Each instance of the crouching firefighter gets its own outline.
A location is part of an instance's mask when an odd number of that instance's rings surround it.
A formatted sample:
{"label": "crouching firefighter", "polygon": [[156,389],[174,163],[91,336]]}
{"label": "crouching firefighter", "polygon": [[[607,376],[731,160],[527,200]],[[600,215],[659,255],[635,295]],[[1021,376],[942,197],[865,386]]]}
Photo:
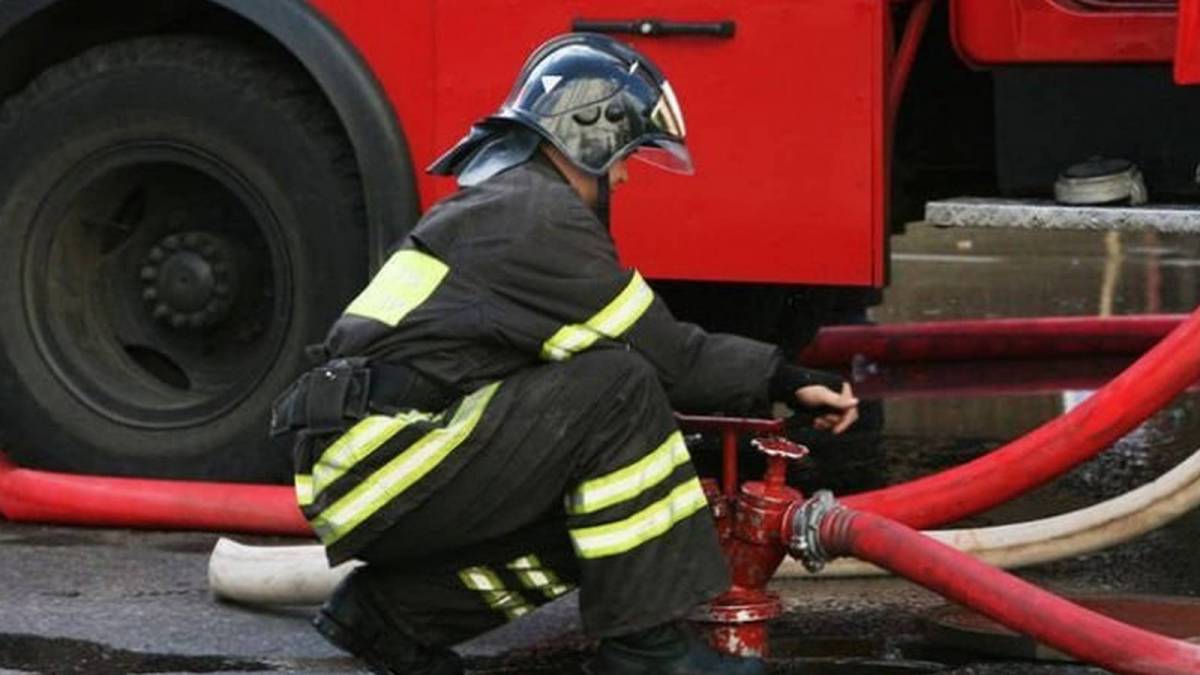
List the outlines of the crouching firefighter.
{"label": "crouching firefighter", "polygon": [[624,160],[631,156],[674,171],[691,173],[683,116],[666,78],[644,55],[605,36],[572,33],[549,41],[529,58],[506,102],[430,168],[432,173],[456,175],[461,189],[431,209],[334,325],[324,345],[328,362],[304,375],[276,404],[274,431],[294,431],[297,498],[334,565],[354,557],[367,562],[343,582],[313,621],[319,633],[381,674],[450,675],[464,672],[451,646],[518,617],[578,586],[583,628],[601,642],[589,670],[600,675],[712,673],[750,675],[764,672],[761,661],[720,655],[689,635],[679,622],[694,606],[725,591],[731,582],[703,494],[672,410],[745,412],[778,400],[820,410],[814,425],[840,433],[857,418],[856,401],[842,378],[786,364],[775,347],[732,335],[710,334],[675,319],[637,272],[620,266],[607,226],[608,190],[627,179]]}

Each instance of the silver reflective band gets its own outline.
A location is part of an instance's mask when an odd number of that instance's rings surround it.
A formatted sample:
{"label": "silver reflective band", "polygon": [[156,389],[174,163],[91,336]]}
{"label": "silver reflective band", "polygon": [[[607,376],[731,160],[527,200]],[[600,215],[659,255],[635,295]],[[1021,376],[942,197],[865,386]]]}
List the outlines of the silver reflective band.
{"label": "silver reflective band", "polygon": [[304,507],[310,505],[313,501],[314,497],[312,476],[305,474],[296,474],[294,477],[294,487],[297,500],[299,506]]}
{"label": "silver reflective band", "polygon": [[489,608],[505,613],[509,619],[514,619],[529,613],[533,609],[518,592],[505,590],[499,579],[492,570],[484,566],[465,568],[459,572],[460,579],[468,589],[480,592]]}
{"label": "silver reflective band", "polygon": [[394,328],[404,317],[430,297],[449,271],[447,266],[435,258],[415,250],[407,249],[394,253],[367,286],[343,313],[375,320]]}
{"label": "silver reflective band", "polygon": [[583,324],[570,324],[561,328],[543,344],[541,355],[543,359],[561,361],[587,349],[602,337],[617,338],[630,328],[644,313],[654,300],[654,293],[638,272],[634,271],[628,284],[612,301]]}
{"label": "silver reflective band", "polygon": [[363,419],[340,437],[324,451],[313,469],[312,486],[313,496],[318,495],[360,461],[371,454],[386,442],[413,422],[434,420],[436,415],[418,411],[405,411],[393,417],[383,416],[370,416]]}
{"label": "silver reflective band", "polygon": [[548,599],[554,599],[569,592],[572,587],[561,582],[555,573],[543,565],[536,555],[531,554],[517,559],[507,564],[508,569],[514,572],[523,585],[529,589],[541,591]]}
{"label": "silver reflective band", "polygon": [[580,515],[594,512],[615,504],[621,503],[637,497],[645,491],[666,479],[677,467],[689,461],[690,457],[681,432],[675,431],[656,449],[638,461],[610,474],[583,482],[578,488],[567,495],[565,499],[568,514]]}
{"label": "silver reflective band", "polygon": [[310,522],[314,529],[327,546],[339,540],[431,471],[468,437],[482,416],[487,405],[500,386],[499,382],[481,388],[465,398],[458,408],[453,418],[445,427],[434,429],[393,458]]}
{"label": "silver reflective band", "polygon": [[666,533],[676,524],[704,508],[708,503],[698,478],[694,477],[673,490],[667,496],[625,519],[604,525],[569,530],[578,557],[586,559],[595,559],[623,553],[633,549]]}

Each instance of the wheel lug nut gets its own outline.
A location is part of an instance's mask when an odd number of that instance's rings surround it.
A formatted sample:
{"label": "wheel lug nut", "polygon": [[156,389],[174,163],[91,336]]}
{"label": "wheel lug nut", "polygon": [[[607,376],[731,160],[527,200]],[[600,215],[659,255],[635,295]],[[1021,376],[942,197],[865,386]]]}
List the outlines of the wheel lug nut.
{"label": "wheel lug nut", "polygon": [[175,228],[163,234],[163,238],[151,246],[138,271],[143,299],[153,308],[154,317],[162,323],[177,328],[201,328],[213,325],[226,317],[238,292],[239,270],[230,248],[232,244],[222,235],[201,230],[184,230],[183,226],[195,219],[181,211],[167,214],[168,224]]}

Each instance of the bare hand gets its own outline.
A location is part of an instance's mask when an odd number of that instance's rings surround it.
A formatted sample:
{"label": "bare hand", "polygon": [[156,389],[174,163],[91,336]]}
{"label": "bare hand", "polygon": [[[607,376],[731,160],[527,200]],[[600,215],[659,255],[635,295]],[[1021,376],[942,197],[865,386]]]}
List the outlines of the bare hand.
{"label": "bare hand", "polygon": [[840,434],[852,425],[858,418],[858,399],[854,397],[851,387],[848,383],[843,383],[842,390],[838,393],[823,385],[810,385],[796,390],[795,395],[799,404],[807,409],[822,410],[813,420],[813,428],[830,431],[834,434]]}

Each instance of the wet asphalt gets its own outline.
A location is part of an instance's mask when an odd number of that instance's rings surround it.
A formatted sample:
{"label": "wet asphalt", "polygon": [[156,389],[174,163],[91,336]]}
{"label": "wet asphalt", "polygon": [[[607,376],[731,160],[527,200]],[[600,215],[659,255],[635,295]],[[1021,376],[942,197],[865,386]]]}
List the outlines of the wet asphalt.
{"label": "wet asphalt", "polygon": [[[312,608],[254,609],[215,601],[207,589],[206,564],[217,534],[88,529],[0,523],[0,673],[352,673],[362,672],[353,661],[326,644],[307,626]],[[1191,238],[1136,235],[1115,238],[1095,233],[1015,233],[948,231],[915,226],[893,242],[893,283],[872,319],[882,322],[1051,314],[1106,314],[1189,311],[1196,303],[1200,243]],[[776,581],[789,610],[773,627],[773,673],[1102,673],[1080,665],[981,655],[961,640],[953,644],[931,639],[925,613],[944,604],[938,597],[905,581],[885,579]],[[1055,392],[994,397],[926,396],[875,401],[857,431],[835,441],[810,436],[814,456],[791,476],[806,493],[822,487],[846,494],[907,479],[971,459],[1061,413],[1087,392]],[[1037,518],[1091,504],[1149,481],[1200,447],[1200,398],[1188,394],[1104,454],[1023,499],[962,523],[977,526]],[[1135,593],[1200,597],[1200,517],[1191,513],[1167,528],[1104,552],[1021,571],[1032,582],[1065,593]],[[579,673],[591,645],[579,634],[573,595],[526,619],[460,647],[473,673]],[[292,540],[236,536],[240,542],[296,543]]]}

